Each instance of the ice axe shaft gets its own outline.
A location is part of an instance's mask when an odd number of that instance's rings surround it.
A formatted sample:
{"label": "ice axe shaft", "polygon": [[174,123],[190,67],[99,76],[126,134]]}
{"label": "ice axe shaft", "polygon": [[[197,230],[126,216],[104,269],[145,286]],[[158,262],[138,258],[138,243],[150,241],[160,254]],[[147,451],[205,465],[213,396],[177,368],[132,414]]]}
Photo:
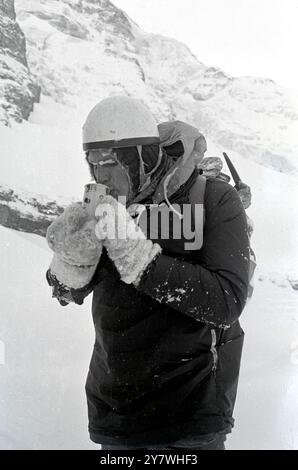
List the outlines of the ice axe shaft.
{"label": "ice axe shaft", "polygon": [[237,189],[238,189],[242,182],[240,177],[232,162],[228,156],[224,151],[223,154],[223,155],[225,159],[228,166],[230,172],[233,178],[236,188]]}

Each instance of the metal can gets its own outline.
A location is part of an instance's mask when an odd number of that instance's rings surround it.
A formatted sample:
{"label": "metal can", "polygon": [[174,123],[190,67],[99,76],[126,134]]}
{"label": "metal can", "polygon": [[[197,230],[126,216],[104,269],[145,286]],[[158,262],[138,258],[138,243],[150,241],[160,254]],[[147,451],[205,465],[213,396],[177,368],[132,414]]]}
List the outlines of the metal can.
{"label": "metal can", "polygon": [[83,207],[87,210],[90,215],[94,216],[96,208],[99,203],[99,196],[105,195],[108,194],[108,187],[102,184],[98,183],[89,183],[84,186],[85,190],[84,189],[83,203]]}

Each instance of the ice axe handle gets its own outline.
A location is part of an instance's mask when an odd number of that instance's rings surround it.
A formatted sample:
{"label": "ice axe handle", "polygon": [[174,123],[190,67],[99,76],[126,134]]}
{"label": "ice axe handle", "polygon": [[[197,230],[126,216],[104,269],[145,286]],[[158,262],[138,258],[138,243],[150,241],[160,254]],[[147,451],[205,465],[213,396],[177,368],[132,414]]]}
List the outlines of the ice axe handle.
{"label": "ice axe handle", "polygon": [[232,162],[228,156],[224,151],[223,154],[223,155],[226,161],[228,167],[233,178],[235,184],[235,188],[238,190],[240,190],[241,189],[243,184],[239,175]]}

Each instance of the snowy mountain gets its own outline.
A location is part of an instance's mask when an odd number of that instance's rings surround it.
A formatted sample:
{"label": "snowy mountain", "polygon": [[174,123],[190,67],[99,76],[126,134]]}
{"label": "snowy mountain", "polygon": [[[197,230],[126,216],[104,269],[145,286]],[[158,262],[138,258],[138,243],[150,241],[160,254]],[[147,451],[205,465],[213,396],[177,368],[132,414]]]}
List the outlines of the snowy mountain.
{"label": "snowy mountain", "polygon": [[209,140],[227,149],[236,151],[245,157],[284,172],[297,171],[298,129],[298,96],[276,85],[272,80],[248,77],[235,78],[214,67],[208,67],[198,61],[187,47],[176,40],[144,32],[121,10],[108,0],[16,0],[17,18],[27,38],[28,60],[32,72],[37,76],[44,95],[73,108],[81,123],[92,105],[100,99],[113,94],[127,94],[141,98],[147,103],[159,121],[177,118],[192,123],[200,128]]}
{"label": "snowy mountain", "polygon": [[40,88],[31,74],[28,67],[26,55],[26,42],[24,34],[16,20],[15,8],[13,0],[0,0],[0,123],[8,125],[10,120],[12,119],[18,122],[28,118],[33,109],[34,103],[39,101],[40,95]]}

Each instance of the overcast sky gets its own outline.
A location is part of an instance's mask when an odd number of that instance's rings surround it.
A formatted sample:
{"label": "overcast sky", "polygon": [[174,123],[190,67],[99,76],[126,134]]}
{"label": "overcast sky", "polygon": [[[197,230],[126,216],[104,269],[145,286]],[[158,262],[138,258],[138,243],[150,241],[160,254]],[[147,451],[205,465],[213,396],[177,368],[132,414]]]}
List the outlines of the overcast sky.
{"label": "overcast sky", "polygon": [[281,85],[298,89],[298,0],[112,0],[115,5],[123,9],[145,31],[157,33],[176,38],[187,44],[199,60],[207,65],[215,65],[234,76],[245,75],[265,76],[274,80]]}

